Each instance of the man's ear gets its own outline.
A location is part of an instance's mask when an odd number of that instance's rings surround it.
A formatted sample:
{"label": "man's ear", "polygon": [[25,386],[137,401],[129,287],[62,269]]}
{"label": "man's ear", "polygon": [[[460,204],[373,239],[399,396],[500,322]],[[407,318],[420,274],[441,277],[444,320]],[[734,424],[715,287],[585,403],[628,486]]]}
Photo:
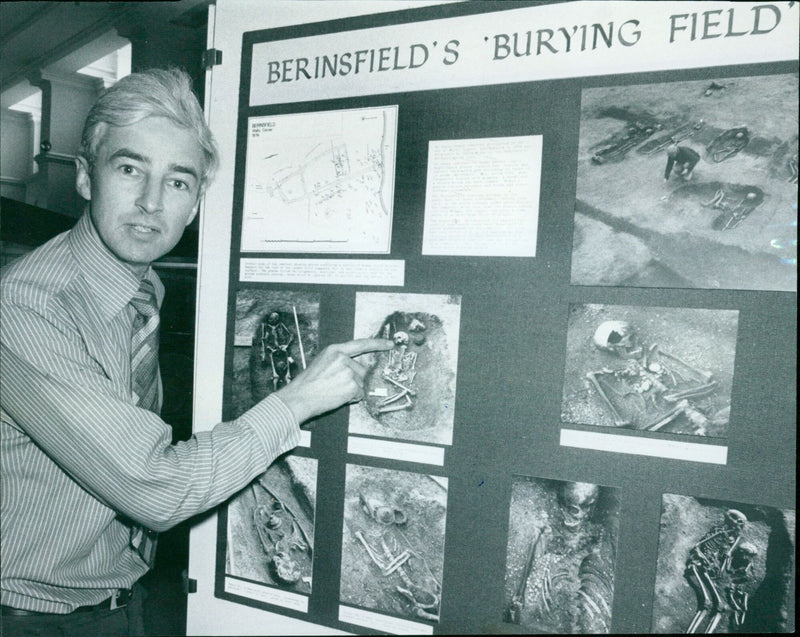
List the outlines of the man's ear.
{"label": "man's ear", "polygon": [[188,218],[185,224],[185,227],[188,227],[193,221],[197,215],[199,210],[200,200],[199,202],[199,198],[197,203],[196,203],[192,212]]}
{"label": "man's ear", "polygon": [[76,191],[87,201],[91,200],[91,184],[90,169],[86,158],[78,155],[75,159],[76,171]]}
{"label": "man's ear", "polygon": [[191,224],[196,217],[198,213],[201,201],[205,193],[206,189],[206,184],[204,180],[200,186],[198,193],[196,202],[193,210],[191,214],[188,218],[185,225],[187,227]]}

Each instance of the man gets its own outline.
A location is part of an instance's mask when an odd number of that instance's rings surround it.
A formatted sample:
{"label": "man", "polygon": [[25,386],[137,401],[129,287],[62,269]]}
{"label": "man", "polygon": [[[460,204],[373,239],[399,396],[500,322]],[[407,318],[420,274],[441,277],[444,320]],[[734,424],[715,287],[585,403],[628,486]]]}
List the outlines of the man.
{"label": "man", "polygon": [[690,180],[694,169],[700,158],[699,154],[691,148],[686,146],[679,146],[674,140],[667,150],[668,157],[663,180],[668,181],[674,165],[677,173],[685,180]]}
{"label": "man", "polygon": [[161,387],[157,372],[157,311],[164,289],[150,264],[171,250],[196,215],[199,201],[217,165],[217,150],[185,72],[158,70],[128,76],[104,93],[88,115],[76,163],[76,188],[88,205],[77,226],[12,264],[3,277],[0,305],[2,500],[2,574],[0,578],[3,635],[44,634],[125,635],[141,623],[128,591],[153,563],[155,534],[220,503],[262,473],[275,458],[299,442],[299,423],[362,397],[365,368],[351,357],[392,347],[392,341],[369,339],[328,346],[299,377],[235,420],[197,434],[189,441],[171,445],[171,429],[159,417]]}

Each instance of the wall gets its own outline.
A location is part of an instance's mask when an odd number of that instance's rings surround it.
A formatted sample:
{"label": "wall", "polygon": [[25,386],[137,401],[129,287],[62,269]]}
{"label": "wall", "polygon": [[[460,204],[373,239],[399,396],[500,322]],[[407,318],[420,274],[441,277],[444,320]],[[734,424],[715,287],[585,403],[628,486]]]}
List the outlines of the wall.
{"label": "wall", "polygon": [[31,168],[28,158],[29,154],[24,151],[31,146],[33,122],[29,114],[3,109],[2,114],[2,124],[0,128],[0,193],[4,197],[20,200],[24,200],[25,190],[25,180],[30,176]]}

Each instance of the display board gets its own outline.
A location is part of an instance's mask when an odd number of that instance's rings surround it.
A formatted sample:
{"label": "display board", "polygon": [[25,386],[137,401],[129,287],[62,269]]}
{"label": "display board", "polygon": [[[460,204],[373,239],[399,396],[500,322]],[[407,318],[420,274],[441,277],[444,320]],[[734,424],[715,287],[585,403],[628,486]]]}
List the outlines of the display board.
{"label": "display board", "polygon": [[368,367],[365,400],[305,425],[301,444],[192,531],[188,630],[190,634],[382,633],[439,634],[471,633],[746,632],[794,630],[795,564],[798,7],[795,3],[591,2],[413,3],[252,3],[218,0],[209,44],[222,52],[223,64],[210,70],[207,114],[224,152],[223,169],[204,204],[201,236],[195,417],[198,430],[236,416],[292,380],[330,343],[377,335],[395,340],[392,351],[360,357]]}

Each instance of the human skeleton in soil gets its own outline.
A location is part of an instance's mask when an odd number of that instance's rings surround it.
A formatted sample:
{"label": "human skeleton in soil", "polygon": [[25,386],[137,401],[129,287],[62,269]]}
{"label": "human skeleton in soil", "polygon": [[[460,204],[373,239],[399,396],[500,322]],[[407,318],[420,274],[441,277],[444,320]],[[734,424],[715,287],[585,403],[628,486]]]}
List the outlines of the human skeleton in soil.
{"label": "human skeleton in soil", "polygon": [[395,345],[390,351],[381,354],[382,360],[379,361],[380,376],[386,396],[375,407],[376,415],[413,409],[417,392],[414,381],[418,371],[417,366],[421,346],[425,343],[427,326],[422,320],[396,312],[385,320],[379,331],[380,337],[394,340]]}
{"label": "human skeleton in soil", "polygon": [[743,625],[748,608],[749,596],[748,592],[752,578],[752,564],[757,554],[756,546],[742,539],[748,519],[743,513],[735,509],[727,509],[724,514],[722,523],[716,525],[691,547],[686,562],[684,577],[695,592],[697,600],[697,610],[687,629],[687,633],[713,633],[725,615],[729,615],[730,628],[736,630]]}
{"label": "human skeleton in soil", "polygon": [[598,485],[576,482],[565,482],[560,485],[557,494],[558,509],[551,523],[534,529],[518,584],[506,608],[505,619],[511,623],[535,626],[544,630],[565,633],[608,633],[610,628],[613,593],[613,542],[604,526],[594,516],[600,492]]}
{"label": "human skeleton in soil", "polygon": [[609,162],[621,161],[631,149],[643,142],[657,130],[661,128],[660,124],[647,121],[637,121],[626,123],[623,130],[595,146],[595,151],[591,158],[592,163],[600,165]]}
{"label": "human skeleton in soil", "polygon": [[354,531],[354,536],[363,547],[368,557],[378,569],[381,577],[386,578],[389,586],[393,588],[402,607],[416,618],[432,621],[438,621],[439,606],[441,597],[441,584],[433,573],[421,552],[409,542],[408,535],[405,531],[410,522],[404,510],[396,505],[386,503],[378,499],[358,493],[360,510],[366,517],[363,521],[363,530]]}
{"label": "human skeleton in soil", "polygon": [[692,365],[673,354],[662,350],[655,343],[647,347],[639,343],[633,326],[628,321],[610,320],[600,324],[594,333],[593,342],[597,349],[610,355],[608,367],[586,373],[586,377],[610,413],[616,427],[629,427],[651,431],[659,431],[682,416],[691,433],[706,436],[710,423],[708,416],[698,409],[694,400],[712,394],[719,386],[712,373]]}
{"label": "human skeleton in soil", "polygon": [[[253,524],[267,559],[267,565],[270,575],[277,584],[287,587],[303,586],[302,582],[303,578],[304,565],[310,561],[313,549],[313,543],[303,528],[301,521],[293,510],[262,482],[256,482],[251,487],[256,504],[253,510]],[[308,587],[310,580],[310,574],[306,576]],[[263,494],[268,496],[268,501],[264,502]]]}
{"label": "human skeleton in soil", "polygon": [[292,365],[294,361],[289,352],[289,347],[294,341],[294,335],[283,322],[278,312],[273,311],[269,313],[261,324],[260,333],[261,360],[264,365],[269,361],[272,373],[273,389],[278,389],[292,380]]}

